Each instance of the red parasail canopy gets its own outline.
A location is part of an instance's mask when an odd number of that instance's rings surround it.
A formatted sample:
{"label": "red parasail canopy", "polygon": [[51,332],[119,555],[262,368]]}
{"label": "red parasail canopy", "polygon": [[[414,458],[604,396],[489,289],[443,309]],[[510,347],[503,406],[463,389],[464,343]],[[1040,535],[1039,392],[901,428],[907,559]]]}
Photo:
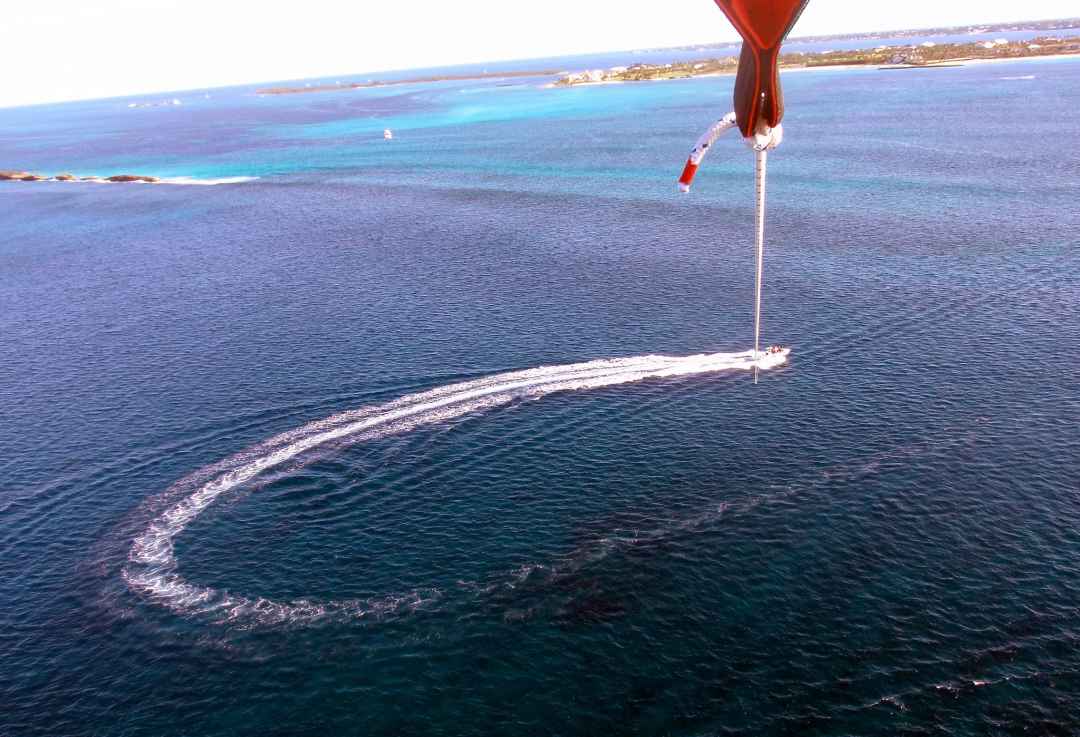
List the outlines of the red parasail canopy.
{"label": "red parasail canopy", "polygon": [[783,115],[783,103],[777,61],[782,41],[798,19],[808,0],[714,0],[744,39],[734,89],[734,106],[740,130],[745,137],[752,136],[760,119],[772,128],[779,124]]}

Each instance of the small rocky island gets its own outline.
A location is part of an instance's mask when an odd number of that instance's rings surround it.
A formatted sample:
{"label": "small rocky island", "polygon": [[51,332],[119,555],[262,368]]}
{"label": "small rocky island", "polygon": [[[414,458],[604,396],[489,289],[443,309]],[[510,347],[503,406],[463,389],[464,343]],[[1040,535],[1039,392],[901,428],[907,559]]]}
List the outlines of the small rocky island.
{"label": "small rocky island", "polygon": [[[1080,36],[1062,38],[1047,36],[1021,41],[996,40],[966,43],[942,44],[927,42],[912,46],[880,46],[872,49],[802,53],[785,53],[780,56],[780,68],[815,68],[835,66],[876,66],[882,69],[928,68],[960,65],[965,62],[1001,59],[1014,59],[1043,56],[1080,54]],[[565,74],[553,86],[572,86],[586,84],[679,79],[710,75],[735,73],[738,62],[737,56],[714,58],[664,64],[637,64]]]}
{"label": "small rocky island", "polygon": [[77,177],[69,173],[63,173],[52,176],[38,174],[24,171],[0,170],[0,181],[20,181],[24,182],[47,181],[67,182],[80,181],[90,181],[120,183],[134,182],[155,183],[160,181],[158,177],[132,174],[120,174],[102,177],[98,176],[89,176]]}

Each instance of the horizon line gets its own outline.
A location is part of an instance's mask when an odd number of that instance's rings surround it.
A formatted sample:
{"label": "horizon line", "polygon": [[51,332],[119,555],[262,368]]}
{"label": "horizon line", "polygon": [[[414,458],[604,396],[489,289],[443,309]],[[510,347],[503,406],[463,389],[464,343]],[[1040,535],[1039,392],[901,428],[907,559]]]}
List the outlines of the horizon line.
{"label": "horizon line", "polygon": [[[450,63],[433,66],[399,67],[348,72],[328,73],[315,76],[256,80],[216,85],[152,90],[102,97],[90,97],[27,103],[5,104],[0,102],[0,110],[6,110],[113,100],[122,100],[150,95],[165,95],[197,92],[206,93],[243,87],[318,80],[330,77],[354,77],[366,74],[384,74],[497,64],[560,59],[599,54],[672,51],[694,47],[708,48],[739,44],[742,40],[737,37],[729,41],[723,39],[701,43],[690,43],[667,46],[649,46],[633,48],[604,49],[554,56],[537,56],[493,59],[475,62]],[[829,39],[848,40],[877,37],[900,37],[923,33],[957,31],[983,26],[999,26],[1029,23],[1070,22],[1080,28],[1080,15],[1052,18],[1030,18],[1019,20],[984,23],[975,22],[956,25],[871,31],[859,31],[830,34],[819,34],[789,37],[784,43],[810,42]]]}

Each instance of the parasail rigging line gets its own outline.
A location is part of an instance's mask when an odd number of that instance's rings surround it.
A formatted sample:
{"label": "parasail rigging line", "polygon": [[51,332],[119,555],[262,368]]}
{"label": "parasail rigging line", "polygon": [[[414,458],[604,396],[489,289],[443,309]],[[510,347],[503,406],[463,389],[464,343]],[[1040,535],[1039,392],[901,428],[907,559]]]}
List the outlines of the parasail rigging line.
{"label": "parasail rigging line", "polygon": [[678,182],[681,192],[688,192],[695,174],[706,153],[724,131],[737,127],[746,142],[755,153],[755,249],[756,253],[753,357],[757,363],[778,352],[786,354],[787,349],[774,344],[763,354],[760,349],[766,191],[767,151],[780,145],[783,135],[781,121],[785,112],[779,74],[779,54],[783,41],[799,18],[809,0],[714,0],[743,39],[733,92],[734,110],[713,124],[697,141],[688,158]]}
{"label": "parasail rigging line", "polygon": [[755,149],[755,240],[756,258],[754,338],[754,353],[755,359],[760,357],[761,297],[762,292],[766,196],[767,148]]}

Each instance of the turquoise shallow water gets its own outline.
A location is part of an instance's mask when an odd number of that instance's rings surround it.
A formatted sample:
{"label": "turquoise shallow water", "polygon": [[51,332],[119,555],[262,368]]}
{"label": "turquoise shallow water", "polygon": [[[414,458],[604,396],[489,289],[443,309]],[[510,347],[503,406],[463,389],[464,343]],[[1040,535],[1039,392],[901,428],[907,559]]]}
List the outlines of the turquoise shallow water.
{"label": "turquoise shallow water", "polygon": [[262,442],[323,418],[506,372],[608,358],[742,351],[750,342],[752,156],[734,139],[712,151],[689,197],[673,185],[692,139],[727,106],[730,78],[553,90],[534,80],[439,83],[350,93],[264,98],[243,89],[179,95],[182,106],[128,109],[126,100],[0,111],[3,164],[32,170],[260,178],[212,187],[20,183],[0,187],[0,406],[0,704],[0,734],[952,734],[1071,734],[1079,721],[1080,388],[1078,95],[1080,63],[1044,60],[904,72],[828,71],[787,74],[787,140],[770,160],[765,339],[793,345],[790,363],[753,379],[736,369],[529,395],[521,386],[457,414],[319,446],[222,495],[173,536],[174,573],[206,596],[188,600],[133,584],[133,545],[167,509],[190,498],[210,475],[267,455]]}

